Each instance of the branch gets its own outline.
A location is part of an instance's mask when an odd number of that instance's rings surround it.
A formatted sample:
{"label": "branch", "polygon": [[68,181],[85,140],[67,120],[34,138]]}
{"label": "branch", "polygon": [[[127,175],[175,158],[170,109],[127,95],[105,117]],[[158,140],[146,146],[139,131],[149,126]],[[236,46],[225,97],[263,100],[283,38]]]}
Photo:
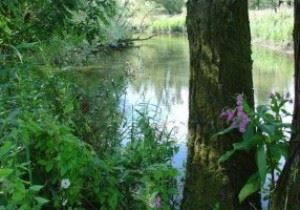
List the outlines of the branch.
{"label": "branch", "polygon": [[118,40],[118,43],[128,43],[138,41],[145,41],[150,39],[154,37],[155,37],[155,35],[151,35],[151,36],[144,38],[140,38],[126,39],[122,39]]}

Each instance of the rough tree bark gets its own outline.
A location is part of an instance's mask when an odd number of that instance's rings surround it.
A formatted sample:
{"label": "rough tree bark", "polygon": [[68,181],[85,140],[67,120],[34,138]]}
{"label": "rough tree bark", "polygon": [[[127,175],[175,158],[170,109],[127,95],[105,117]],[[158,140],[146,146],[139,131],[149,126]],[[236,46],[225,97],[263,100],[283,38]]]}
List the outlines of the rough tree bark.
{"label": "rough tree bark", "polygon": [[238,194],[248,177],[253,174],[256,168],[253,154],[243,153],[236,154],[227,164],[222,166],[217,163],[220,156],[231,147],[233,142],[238,140],[240,135],[236,133],[229,138],[224,136],[216,141],[211,140],[211,136],[221,129],[219,116],[221,109],[227,106],[232,108],[235,104],[235,97],[240,93],[244,94],[253,107],[253,94],[252,67],[248,10],[248,1],[236,0],[189,0],[187,4],[187,26],[190,51],[190,77],[189,128],[187,173],[185,185],[183,202],[181,208],[183,210],[212,210],[216,205],[220,205],[220,209],[229,210],[242,210],[255,209],[260,209],[260,196],[256,193],[241,204],[238,201]]}
{"label": "rough tree bark", "polygon": [[276,189],[271,201],[271,210],[300,210],[300,0],[295,0],[294,3],[294,48],[295,70],[295,97],[294,106],[293,123],[292,123],[294,131],[291,137],[289,156],[286,163],[282,173],[280,176]]}

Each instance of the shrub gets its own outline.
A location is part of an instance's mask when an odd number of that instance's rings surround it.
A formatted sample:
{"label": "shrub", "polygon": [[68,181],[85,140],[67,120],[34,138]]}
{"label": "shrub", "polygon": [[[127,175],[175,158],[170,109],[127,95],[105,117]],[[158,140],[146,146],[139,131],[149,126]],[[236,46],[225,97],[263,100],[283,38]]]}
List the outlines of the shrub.
{"label": "shrub", "polygon": [[[230,126],[216,135],[223,135],[233,130],[238,129],[241,134],[242,132],[242,140],[232,145],[232,150],[228,151],[220,157],[219,161],[223,162],[229,159],[236,151],[254,151],[256,155],[256,164],[258,169],[256,173],[251,176],[240,191],[239,198],[241,202],[247,197],[253,193],[260,190],[268,183],[269,185],[266,190],[268,191],[268,196],[272,192],[275,186],[275,178],[281,172],[280,161],[282,157],[287,158],[288,139],[291,132],[290,128],[290,124],[283,122],[283,116],[287,116],[291,115],[284,108],[285,104],[290,101],[288,98],[284,98],[277,93],[272,95],[270,104],[257,106],[255,110],[251,109],[240,94],[237,98],[237,106],[233,109],[226,110],[221,115]],[[267,181],[267,174],[269,174],[271,178]]]}

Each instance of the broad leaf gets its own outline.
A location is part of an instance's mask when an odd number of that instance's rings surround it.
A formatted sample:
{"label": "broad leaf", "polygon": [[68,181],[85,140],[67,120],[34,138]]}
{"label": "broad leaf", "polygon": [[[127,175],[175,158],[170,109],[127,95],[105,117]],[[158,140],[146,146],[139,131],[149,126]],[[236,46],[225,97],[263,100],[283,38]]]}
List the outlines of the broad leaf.
{"label": "broad leaf", "polygon": [[39,185],[34,185],[30,187],[30,190],[37,192],[38,192],[45,186]]}
{"label": "broad leaf", "polygon": [[41,205],[43,205],[49,202],[49,200],[42,197],[37,196],[36,198],[35,196],[35,200]]}
{"label": "broad leaf", "polygon": [[242,189],[239,194],[239,202],[242,203],[247,197],[256,192],[260,189],[261,186],[260,181],[259,175],[256,173],[255,172],[247,181],[247,182]]}
{"label": "broad leaf", "polygon": [[259,147],[256,153],[256,159],[259,173],[260,179],[262,183],[262,185],[265,180],[267,172],[267,166],[266,153],[263,145]]}
{"label": "broad leaf", "polygon": [[235,150],[234,149],[229,151],[228,151],[223,154],[219,159],[218,162],[221,163],[226,161],[227,160],[234,154]]}

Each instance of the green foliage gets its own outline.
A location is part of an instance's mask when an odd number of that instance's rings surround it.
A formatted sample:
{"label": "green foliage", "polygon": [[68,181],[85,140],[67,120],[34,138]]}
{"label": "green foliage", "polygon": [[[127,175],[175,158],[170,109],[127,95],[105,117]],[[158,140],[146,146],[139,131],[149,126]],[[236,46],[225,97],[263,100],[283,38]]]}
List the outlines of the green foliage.
{"label": "green foliage", "polygon": [[[19,70],[7,69],[7,82],[1,86],[1,105],[0,112],[1,116],[0,151],[1,162],[0,178],[1,192],[0,197],[1,205],[7,209],[40,209],[44,207],[55,209],[66,207],[84,209],[154,209],[152,200],[158,196],[162,199],[162,209],[170,209],[170,200],[176,192],[175,178],[177,174],[175,169],[171,165],[171,159],[176,151],[175,143],[169,139],[171,134],[160,128],[155,121],[143,112],[139,112],[139,117],[132,122],[132,126],[127,128],[130,134],[129,141],[125,146],[120,146],[125,137],[119,134],[118,144],[110,142],[104,147],[96,147],[88,134],[92,132],[87,126],[83,140],[77,136],[81,133],[77,129],[86,123],[80,114],[81,107],[76,104],[77,94],[72,90],[76,90],[73,84],[64,80],[60,76],[39,68],[33,65],[24,65],[18,66]],[[68,180],[71,185],[66,188],[62,187],[62,180]],[[102,129],[106,130],[110,129],[110,122],[105,128],[103,124]],[[98,135],[98,141],[103,141],[102,137]],[[73,121],[82,119],[80,124]]]}
{"label": "green foliage", "polygon": [[171,132],[167,132],[165,128],[161,128],[154,117],[148,117],[149,109],[142,112],[137,110],[137,119],[132,122],[129,136],[129,141],[126,146],[124,152],[124,167],[128,169],[124,174],[124,180],[127,180],[122,187],[126,190],[126,194],[129,195],[126,205],[125,205],[127,209],[155,209],[154,200],[158,196],[161,200],[161,209],[170,209],[170,202],[177,191],[176,186],[176,181],[177,171],[171,166],[171,159],[177,150],[175,143],[171,138]]}
{"label": "green foliage", "polygon": [[[163,209],[171,209],[171,201],[176,192],[176,171],[171,164],[171,159],[177,150],[175,143],[171,139],[171,134],[145,112],[138,112],[139,116],[129,124],[121,124],[126,120],[119,109],[121,95],[124,93],[125,73],[117,75],[110,72],[99,76],[97,86],[90,89],[83,84],[79,74],[74,66],[80,66],[96,58],[90,55],[98,46],[91,47],[90,43],[105,40],[103,30],[110,22],[109,18],[115,16],[116,2],[108,0],[74,1],[55,0],[51,1],[11,1],[5,0],[0,2],[0,127],[0,209],[22,209],[26,210],[53,209],[98,209],[102,210],[133,209],[154,209],[159,206]],[[81,70],[88,75],[88,69]]]}
{"label": "green foliage", "polygon": [[5,0],[0,2],[0,28],[1,36],[0,43],[8,43],[17,44],[21,42],[33,42],[43,40],[47,40],[51,35],[56,34],[63,37],[67,34],[84,34],[87,40],[94,40],[96,36],[100,36],[104,24],[108,24],[108,17],[114,16],[115,2],[110,0],[101,1],[95,0],[90,1],[70,0],[65,1],[59,0],[48,1],[44,0],[40,1],[32,1],[28,0],[24,1],[12,0]]}
{"label": "green foliage", "polygon": [[163,7],[167,13],[168,14],[170,15],[179,14],[182,12],[182,9],[185,3],[184,4],[184,0],[150,0],[148,1],[152,1],[159,5]]}
{"label": "green foliage", "polygon": [[185,17],[181,15],[177,16],[167,17],[159,17],[161,18],[154,21],[153,22],[151,26],[153,33],[158,34],[170,34],[181,33],[185,33],[186,29],[185,28]]}
{"label": "green foliage", "polygon": [[[226,114],[227,122],[232,122],[231,126],[216,135],[223,135],[237,128],[243,133],[241,141],[233,144],[233,148],[220,157],[219,161],[222,162],[226,161],[235,153],[239,151],[255,151],[256,157],[257,172],[250,177],[241,190],[239,195],[239,199],[242,203],[248,196],[264,187],[266,182],[270,184],[267,188],[268,194],[269,196],[274,189],[275,185],[275,176],[278,176],[281,171],[280,162],[281,158],[286,158],[287,156],[288,141],[291,130],[290,129],[290,124],[284,123],[282,117],[291,115],[285,110],[285,104],[291,101],[287,98],[284,98],[277,93],[271,96],[270,104],[257,106],[254,112],[244,99],[242,105],[238,105],[236,109],[229,112],[236,116],[230,115],[230,119]],[[247,126],[245,130],[241,130],[242,122],[241,124],[241,107],[243,112],[245,112],[249,118],[246,125]],[[267,180],[267,175],[270,175],[270,180]]]}

